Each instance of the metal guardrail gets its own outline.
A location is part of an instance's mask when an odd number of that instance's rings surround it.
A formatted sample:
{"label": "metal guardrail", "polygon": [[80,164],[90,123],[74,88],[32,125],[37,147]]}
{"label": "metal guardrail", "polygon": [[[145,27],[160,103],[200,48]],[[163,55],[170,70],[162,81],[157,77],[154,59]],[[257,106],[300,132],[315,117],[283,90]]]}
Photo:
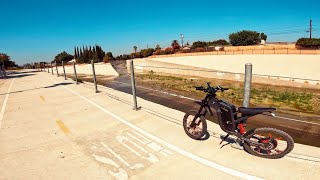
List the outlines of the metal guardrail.
{"label": "metal guardrail", "polygon": [[[193,101],[197,100],[196,99],[176,94],[158,90],[145,87],[141,86],[136,86],[135,82],[134,65],[133,60],[130,61],[131,82],[133,98],[133,109],[135,110],[139,110],[140,108],[138,105],[137,101],[136,92],[136,87],[142,88],[145,89],[152,91],[163,93],[170,96],[173,96],[186,99]],[[244,95],[243,106],[245,107],[249,105],[250,97],[252,74],[252,65],[250,64],[246,64],[245,69],[245,74],[244,72],[245,77],[244,86],[245,87],[244,91]],[[304,121],[302,120],[290,118],[275,115],[277,116],[274,117],[290,121],[292,121],[309,124],[314,125],[319,125],[320,127],[320,123]],[[95,62],[91,61],[92,67],[92,72],[95,89],[95,93],[98,92],[96,79],[95,72],[94,63]],[[78,83],[78,77],[77,75],[75,63],[73,63],[74,73],[74,79],[76,82],[77,85]],[[151,66],[136,66],[139,67],[153,67]],[[53,69],[51,65],[52,76],[53,74]],[[208,71],[211,72],[222,72],[220,71]],[[66,75],[64,70],[64,76],[66,80]],[[125,83],[117,81],[117,82],[125,84],[129,83]],[[231,73],[234,74],[240,74],[238,73]],[[48,73],[49,71],[49,66],[48,68]],[[230,72],[226,72],[224,73],[228,73]],[[164,67],[159,67],[162,68]]]}
{"label": "metal guardrail", "polygon": [[[235,74],[241,75],[245,75],[245,73],[235,72],[222,71],[216,70],[193,69],[183,68],[177,68],[165,67],[157,66],[139,65],[135,65],[135,67],[139,67],[141,68],[145,67],[148,68],[163,69],[180,70],[198,71],[199,72],[212,72],[228,74],[237,75]],[[309,81],[320,82],[320,79],[316,79],[300,78],[285,76],[268,75],[262,74],[256,74],[252,73],[253,76],[258,76],[262,77],[275,78],[287,79],[294,80],[300,80]]]}

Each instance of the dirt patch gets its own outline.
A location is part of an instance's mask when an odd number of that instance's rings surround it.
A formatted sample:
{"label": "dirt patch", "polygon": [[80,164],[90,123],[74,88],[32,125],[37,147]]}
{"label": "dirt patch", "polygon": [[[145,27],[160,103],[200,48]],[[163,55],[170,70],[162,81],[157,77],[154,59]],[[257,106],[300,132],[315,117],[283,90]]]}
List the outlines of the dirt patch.
{"label": "dirt patch", "polygon": [[[320,101],[320,90],[311,89],[295,88],[272,86],[261,84],[253,84],[252,87],[250,105],[255,106],[276,107],[279,111],[296,114],[320,115],[319,107]],[[230,88],[229,91],[222,93],[218,93],[219,97],[237,105],[241,107],[243,99],[243,83],[225,80],[204,78],[184,77],[179,77],[156,74],[152,71],[146,74],[136,74],[136,81],[138,84],[150,87],[160,88],[166,90],[174,91],[178,93],[189,94],[198,98],[203,97],[203,92],[196,91],[194,87],[197,86],[201,86],[205,85],[205,82],[210,82],[213,87],[218,85]]]}

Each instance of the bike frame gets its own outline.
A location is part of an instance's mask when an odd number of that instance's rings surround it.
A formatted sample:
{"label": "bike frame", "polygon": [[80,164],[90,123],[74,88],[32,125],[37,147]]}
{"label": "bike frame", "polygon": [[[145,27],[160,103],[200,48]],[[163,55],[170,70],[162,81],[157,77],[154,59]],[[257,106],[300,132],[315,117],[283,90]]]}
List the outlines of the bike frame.
{"label": "bike frame", "polygon": [[[257,146],[262,144],[260,143],[255,142],[245,137],[246,135],[245,125],[244,125],[247,119],[253,116],[243,116],[233,120],[237,127],[239,131],[239,132],[234,131],[230,131],[225,128],[222,123],[221,108],[219,104],[220,99],[217,99],[215,94],[210,94],[208,93],[205,98],[201,101],[196,101],[194,102],[200,105],[200,109],[198,111],[191,124],[191,126],[194,126],[196,122],[195,123],[196,119],[200,116],[204,116],[204,118],[209,111],[210,116],[213,116],[212,108],[216,111],[220,128],[224,131],[228,133],[224,138],[222,141],[224,141],[229,135],[233,135],[240,139],[243,143],[245,141],[250,143],[251,144]],[[239,112],[234,112],[237,113]]]}

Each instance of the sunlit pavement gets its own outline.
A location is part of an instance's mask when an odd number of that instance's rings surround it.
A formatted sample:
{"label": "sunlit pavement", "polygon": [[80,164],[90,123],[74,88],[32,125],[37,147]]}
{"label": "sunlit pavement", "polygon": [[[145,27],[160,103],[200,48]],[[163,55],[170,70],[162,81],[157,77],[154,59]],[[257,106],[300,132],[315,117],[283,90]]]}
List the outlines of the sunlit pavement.
{"label": "sunlit pavement", "polygon": [[92,84],[88,83],[76,85],[70,80],[64,81],[63,77],[57,77],[45,72],[23,72],[10,75],[8,79],[0,79],[0,101],[2,113],[0,117],[0,179],[139,179],[143,178],[150,179],[249,179],[316,179],[320,177],[320,148],[296,144],[294,151],[282,159],[272,160],[255,157],[241,150],[233,148],[226,142],[219,146],[220,135],[224,134],[216,124],[209,123],[210,138],[203,141],[196,141],[189,138],[184,132],[181,124],[184,113],[153,103],[138,98],[138,102],[142,109],[138,111],[132,110],[132,96],[109,88],[98,86],[100,93],[94,93],[94,88]]}

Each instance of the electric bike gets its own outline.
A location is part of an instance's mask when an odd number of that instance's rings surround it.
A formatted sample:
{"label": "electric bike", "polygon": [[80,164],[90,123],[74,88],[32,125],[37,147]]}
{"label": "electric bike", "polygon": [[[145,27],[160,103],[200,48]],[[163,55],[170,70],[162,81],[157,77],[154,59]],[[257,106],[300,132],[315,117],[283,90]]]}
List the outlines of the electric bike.
{"label": "electric bike", "polygon": [[190,137],[196,140],[201,140],[207,134],[207,125],[205,117],[209,112],[209,115],[213,116],[213,108],[216,112],[219,125],[223,131],[227,133],[220,143],[220,144],[227,139],[229,135],[236,136],[238,142],[240,142],[244,149],[249,153],[253,155],[265,158],[274,159],[281,158],[293,150],[294,146],[294,142],[291,136],[285,132],[278,129],[265,127],[263,128],[257,128],[246,131],[246,122],[248,118],[261,114],[270,114],[274,116],[273,112],[276,108],[248,108],[242,107],[236,108],[234,105],[222,100],[220,100],[216,97],[216,93],[219,91],[223,92],[229,89],[219,86],[215,87],[211,87],[209,83],[207,83],[207,87],[200,86],[195,89],[206,93],[205,98],[201,101],[194,102],[200,105],[200,110],[193,110],[188,113],[186,113],[183,119],[183,125],[185,133]]}

